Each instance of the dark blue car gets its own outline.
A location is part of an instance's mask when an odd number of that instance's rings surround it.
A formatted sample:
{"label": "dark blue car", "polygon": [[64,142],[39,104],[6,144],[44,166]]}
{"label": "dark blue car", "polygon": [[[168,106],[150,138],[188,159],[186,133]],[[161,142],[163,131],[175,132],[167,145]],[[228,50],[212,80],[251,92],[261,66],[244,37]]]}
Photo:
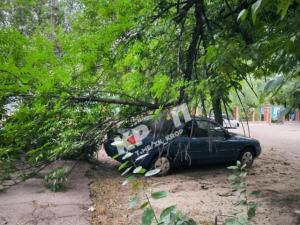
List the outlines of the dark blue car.
{"label": "dark blue car", "polygon": [[[209,119],[200,117],[193,117],[191,120],[175,128],[171,120],[167,120],[155,122],[151,120],[144,121],[134,127],[130,127],[124,136],[124,132],[116,132],[108,135],[108,139],[104,145],[105,150],[109,156],[113,157],[121,162],[130,160],[133,163],[147,169],[157,168],[160,169],[160,175],[164,175],[168,173],[171,168],[192,165],[203,164],[224,163],[240,161],[248,166],[251,166],[255,158],[260,155],[261,149],[259,141],[255,139],[230,133],[217,123]],[[134,130],[137,126],[138,130]]]}

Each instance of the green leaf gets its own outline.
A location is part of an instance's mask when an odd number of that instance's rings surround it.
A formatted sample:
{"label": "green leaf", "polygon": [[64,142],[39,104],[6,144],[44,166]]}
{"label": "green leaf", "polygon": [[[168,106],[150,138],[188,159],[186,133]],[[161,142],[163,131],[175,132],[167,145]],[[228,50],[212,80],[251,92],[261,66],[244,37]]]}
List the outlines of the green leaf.
{"label": "green leaf", "polygon": [[142,174],[146,172],[146,170],[140,166],[138,166],[138,167],[134,169],[133,173],[138,174]]}
{"label": "green leaf", "polygon": [[119,171],[127,167],[129,163],[127,160],[126,162],[122,163],[118,168]]}
{"label": "green leaf", "polygon": [[228,178],[229,181],[233,181],[237,179],[237,176],[235,175],[230,175]]}
{"label": "green leaf", "polygon": [[169,218],[171,213],[174,213],[176,209],[176,205],[173,205],[169,207],[164,209],[161,213],[160,216],[160,220],[163,221],[164,221]]}
{"label": "green leaf", "polygon": [[237,170],[239,168],[236,166],[230,166],[226,168],[232,170]]}
{"label": "green leaf", "polygon": [[135,191],[139,190],[141,186],[139,182],[135,180],[135,182],[134,180],[131,184],[131,188],[134,192]]}
{"label": "green leaf", "polygon": [[122,160],[125,160],[129,158],[134,154],[130,152],[127,152],[122,158]]}
{"label": "green leaf", "polygon": [[159,192],[155,192],[151,194],[151,197],[154,199],[159,199],[163,198],[167,196],[167,192],[161,191]]}
{"label": "green leaf", "polygon": [[296,35],[295,35],[291,37],[290,40],[290,41],[294,43],[296,39]]}
{"label": "green leaf", "polygon": [[3,192],[4,190],[4,186],[0,185],[0,192]]}
{"label": "green leaf", "polygon": [[288,10],[290,6],[293,2],[293,0],[280,0],[277,4],[277,13],[280,14],[281,18],[281,20],[285,17]]}
{"label": "green leaf", "polygon": [[[247,172],[241,172],[239,176],[242,177],[246,177],[247,176]],[[245,163],[245,165],[246,165],[246,164]]]}
{"label": "green leaf", "polygon": [[138,196],[134,195],[135,196],[131,196],[129,203],[129,209],[133,208],[134,207],[138,204],[139,200]]}
{"label": "green leaf", "polygon": [[244,170],[247,166],[247,164],[243,164],[241,168],[241,170]]}
{"label": "green leaf", "polygon": [[137,158],[136,159],[135,161],[137,162],[138,161],[145,158],[145,157],[149,155],[148,153],[141,155]]}
{"label": "green leaf", "polygon": [[132,168],[132,166],[128,168],[120,175],[122,176],[126,175]]}
{"label": "green leaf", "polygon": [[237,18],[237,21],[241,20],[239,21],[244,21],[246,19],[248,12],[248,10],[247,9],[243,9],[239,14]]}
{"label": "green leaf", "polygon": [[128,176],[130,177],[126,178],[122,184],[124,186],[128,184],[134,177],[135,176]]}
{"label": "green leaf", "polygon": [[246,187],[246,183],[244,182],[240,182],[238,185],[238,189],[241,189]]}
{"label": "green leaf", "polygon": [[251,206],[250,206],[247,213],[249,219],[253,219],[251,218],[255,217],[256,213],[256,210],[257,206],[255,205]]}
{"label": "green leaf", "polygon": [[264,92],[265,92],[269,93],[274,92],[284,84],[284,82],[286,82],[283,76],[280,75],[273,78],[273,79],[267,82],[264,88]]}
{"label": "green leaf", "polygon": [[160,99],[165,94],[168,87],[169,82],[170,80],[169,76],[162,74],[157,74],[156,76],[155,74],[153,81],[153,85],[150,90],[154,95],[155,98]]}
{"label": "green leaf", "polygon": [[253,191],[249,193],[251,194],[249,195],[254,196],[258,196],[260,193],[260,191]]}
{"label": "green leaf", "polygon": [[142,216],[142,220],[141,225],[151,225],[154,217],[154,212],[152,208],[148,208],[146,209],[145,209]]}
{"label": "green leaf", "polygon": [[147,201],[145,202],[144,203],[140,205],[140,209],[142,209],[146,207],[147,205],[148,207],[149,202]]}
{"label": "green leaf", "polygon": [[112,159],[115,159],[119,157],[119,154],[117,154],[113,156]]}
{"label": "green leaf", "polygon": [[160,171],[160,169],[156,168],[158,169],[149,170],[151,171],[146,172],[145,176],[147,177],[157,175]]}
{"label": "green leaf", "polygon": [[207,62],[211,62],[215,61],[218,56],[218,49],[214,46],[210,46],[207,48],[207,52],[205,58]]}
{"label": "green leaf", "polygon": [[256,22],[256,18],[259,10],[262,4],[262,0],[257,0],[256,2],[252,4],[251,8],[252,14],[252,20],[254,24]]}

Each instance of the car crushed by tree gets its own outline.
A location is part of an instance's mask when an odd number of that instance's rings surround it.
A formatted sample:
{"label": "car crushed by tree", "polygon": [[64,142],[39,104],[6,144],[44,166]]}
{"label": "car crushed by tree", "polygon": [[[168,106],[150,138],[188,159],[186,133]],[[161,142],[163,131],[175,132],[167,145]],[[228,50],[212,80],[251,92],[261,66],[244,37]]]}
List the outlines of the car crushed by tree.
{"label": "car crushed by tree", "polygon": [[169,173],[172,168],[203,164],[227,163],[239,160],[243,164],[245,164],[250,167],[253,163],[254,159],[260,155],[261,151],[260,143],[256,139],[231,133],[214,121],[204,117],[193,116],[181,118],[181,122],[175,122],[170,118],[162,118],[157,119],[153,118],[142,121],[126,129],[119,129],[108,134],[107,140],[104,144],[104,148],[107,154],[120,162],[125,163],[131,162],[133,167],[141,166],[146,169],[160,169],[160,176]]}

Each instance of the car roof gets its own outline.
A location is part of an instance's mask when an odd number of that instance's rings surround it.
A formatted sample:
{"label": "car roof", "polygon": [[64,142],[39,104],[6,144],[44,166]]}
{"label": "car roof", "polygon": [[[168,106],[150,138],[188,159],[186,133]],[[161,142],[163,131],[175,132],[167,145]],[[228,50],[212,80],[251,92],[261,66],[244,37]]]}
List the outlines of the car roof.
{"label": "car roof", "polygon": [[[169,119],[161,118],[157,120],[148,117],[144,120],[127,127],[127,129],[131,129],[142,124],[143,124],[149,127],[151,129],[149,130],[154,130],[160,132],[165,132],[174,129],[173,119]],[[200,120],[209,122],[219,125],[218,123],[211,119],[203,116],[191,116],[192,120]],[[183,121],[183,118],[180,120]],[[185,125],[183,124],[184,125],[180,127],[182,127]]]}
{"label": "car roof", "polygon": [[210,118],[202,116],[192,116],[192,119],[200,120],[204,120],[212,122],[216,122]]}

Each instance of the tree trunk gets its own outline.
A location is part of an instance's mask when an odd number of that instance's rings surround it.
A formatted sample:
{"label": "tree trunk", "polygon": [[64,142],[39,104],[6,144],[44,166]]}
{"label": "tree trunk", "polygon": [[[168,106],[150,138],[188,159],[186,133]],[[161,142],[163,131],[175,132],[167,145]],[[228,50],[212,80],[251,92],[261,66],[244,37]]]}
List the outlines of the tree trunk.
{"label": "tree trunk", "polygon": [[50,20],[51,26],[51,34],[53,39],[54,39],[56,35],[55,31],[56,25],[56,13],[57,15],[56,11],[57,7],[56,9],[56,0],[51,0],[51,16]]}
{"label": "tree trunk", "polygon": [[216,95],[213,94],[212,97],[212,103],[213,109],[215,120],[218,123],[222,125],[223,123],[222,111],[221,104],[221,98]]}
{"label": "tree trunk", "polygon": [[[190,42],[186,56],[186,67],[184,71],[184,75],[183,77],[185,81],[190,81],[192,80],[193,70],[195,63],[196,58],[198,49],[198,45],[201,40],[201,36],[203,35],[203,24],[204,26],[203,17],[203,1],[201,0],[194,0],[196,1],[192,1],[195,7],[194,15],[195,19],[195,23],[192,34],[192,38]],[[187,97],[184,88],[187,88],[186,87],[182,88],[181,87],[179,102],[183,102],[183,101],[187,102]]]}
{"label": "tree trunk", "polygon": [[201,99],[202,113],[204,117],[207,117],[207,112],[205,104],[205,97],[202,95],[201,94]]}

